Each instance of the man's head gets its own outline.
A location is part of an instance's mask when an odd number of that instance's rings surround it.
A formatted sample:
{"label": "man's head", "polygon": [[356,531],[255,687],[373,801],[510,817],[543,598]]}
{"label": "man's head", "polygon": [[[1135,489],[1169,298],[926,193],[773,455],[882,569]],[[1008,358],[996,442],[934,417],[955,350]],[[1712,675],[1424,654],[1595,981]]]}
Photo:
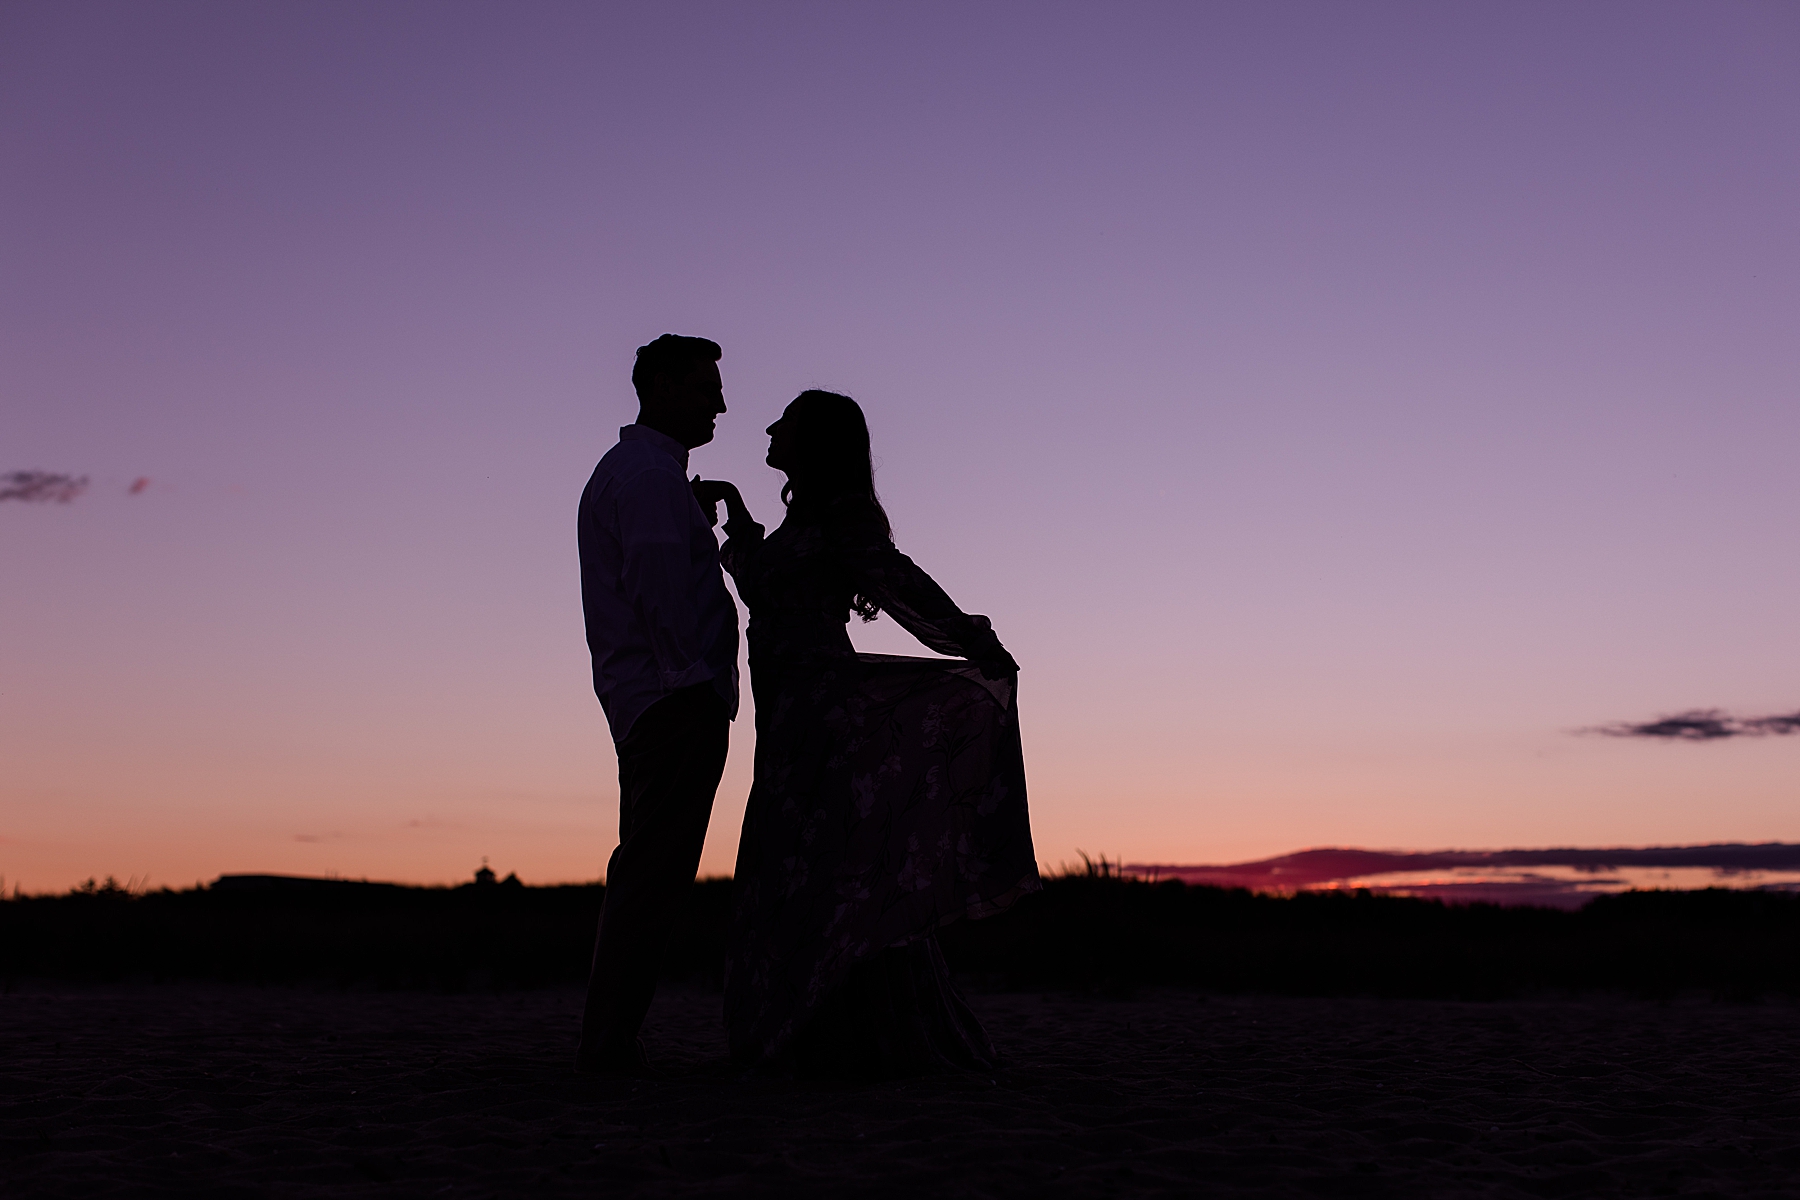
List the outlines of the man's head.
{"label": "man's head", "polygon": [[712,441],[716,416],[725,412],[721,377],[717,365],[722,353],[718,344],[707,339],[666,334],[639,348],[631,378],[640,403],[638,423],[653,428],[691,449]]}

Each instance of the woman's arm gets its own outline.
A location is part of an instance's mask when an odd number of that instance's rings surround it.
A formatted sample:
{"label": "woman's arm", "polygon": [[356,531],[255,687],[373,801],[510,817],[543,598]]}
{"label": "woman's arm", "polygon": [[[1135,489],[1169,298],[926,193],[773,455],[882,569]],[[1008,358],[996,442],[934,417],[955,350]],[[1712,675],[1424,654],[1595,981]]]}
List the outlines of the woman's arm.
{"label": "woman's arm", "polygon": [[710,522],[717,524],[717,504],[722,501],[726,504],[727,518],[725,525],[726,541],[720,549],[720,565],[735,577],[746,564],[747,558],[763,540],[764,529],[755,522],[735,485],[728,482],[703,480],[696,476],[691,483],[696,500],[707,514]]}
{"label": "woman's arm", "polygon": [[869,523],[849,522],[841,524],[833,541],[857,592],[886,612],[930,649],[941,653],[963,657],[978,665],[986,677],[996,679],[1019,670],[1017,663],[998,640],[987,617],[963,612],[930,576]]}

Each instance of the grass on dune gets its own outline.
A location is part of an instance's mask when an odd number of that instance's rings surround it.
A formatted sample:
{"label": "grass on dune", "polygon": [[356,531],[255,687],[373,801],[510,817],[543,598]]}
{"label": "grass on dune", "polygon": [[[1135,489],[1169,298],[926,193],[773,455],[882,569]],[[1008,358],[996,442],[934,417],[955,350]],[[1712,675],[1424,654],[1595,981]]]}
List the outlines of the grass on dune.
{"label": "grass on dune", "polygon": [[[1125,878],[1104,861],[1048,877],[1044,889],[997,918],[952,924],[939,933],[945,954],[961,977],[981,987],[1078,989],[1112,994],[1154,985],[1192,985],[1225,992],[1495,998],[1565,991],[1619,991],[1654,997],[1696,992],[1730,998],[1800,994],[1800,895],[1738,891],[1639,892],[1599,897],[1578,911],[1470,905],[1358,893],[1306,893],[1289,897]],[[544,986],[585,980],[603,888],[599,885],[418,887],[321,881],[310,885],[146,891],[107,882],[60,895],[0,899],[0,981],[43,978],[93,981],[194,979],[448,989]],[[731,885],[727,878],[698,881],[674,921],[663,966],[666,977],[717,986],[722,973]]]}

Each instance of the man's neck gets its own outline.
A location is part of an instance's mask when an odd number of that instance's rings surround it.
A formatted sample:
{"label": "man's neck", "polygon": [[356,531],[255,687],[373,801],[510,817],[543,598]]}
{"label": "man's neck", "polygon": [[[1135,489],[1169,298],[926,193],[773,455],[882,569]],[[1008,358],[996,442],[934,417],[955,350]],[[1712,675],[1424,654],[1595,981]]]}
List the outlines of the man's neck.
{"label": "man's neck", "polygon": [[640,411],[635,423],[641,426],[654,431],[682,445],[684,450],[691,450],[693,447],[687,445],[677,434],[658,422],[656,418]]}
{"label": "man's neck", "polygon": [[639,421],[627,429],[638,429],[655,436],[651,439],[648,439],[675,458],[686,469],[688,464],[689,450],[680,440],[646,422]]}

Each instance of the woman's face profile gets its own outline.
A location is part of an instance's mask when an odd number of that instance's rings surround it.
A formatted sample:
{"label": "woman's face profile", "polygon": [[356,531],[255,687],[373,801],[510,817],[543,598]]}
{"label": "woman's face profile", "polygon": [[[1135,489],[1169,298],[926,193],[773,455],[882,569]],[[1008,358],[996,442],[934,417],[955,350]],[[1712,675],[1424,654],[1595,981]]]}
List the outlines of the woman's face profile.
{"label": "woman's face profile", "polygon": [[771,441],[765,462],[770,466],[791,474],[793,454],[793,430],[794,426],[793,405],[790,405],[780,418],[766,429]]}

